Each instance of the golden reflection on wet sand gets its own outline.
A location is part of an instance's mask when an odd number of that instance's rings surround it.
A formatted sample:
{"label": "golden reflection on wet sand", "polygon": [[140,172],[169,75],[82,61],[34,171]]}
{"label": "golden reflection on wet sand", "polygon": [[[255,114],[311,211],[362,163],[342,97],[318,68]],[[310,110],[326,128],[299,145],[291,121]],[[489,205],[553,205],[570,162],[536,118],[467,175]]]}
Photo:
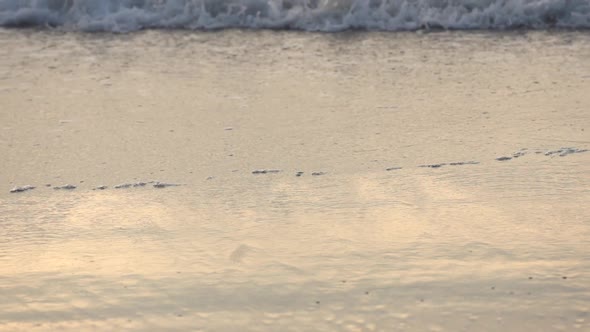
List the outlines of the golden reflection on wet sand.
{"label": "golden reflection on wet sand", "polygon": [[[388,326],[417,330],[431,326],[454,328],[493,326],[499,330],[502,325],[542,327],[543,319],[534,312],[588,316],[588,225],[578,218],[589,211],[581,204],[588,195],[561,197],[557,211],[550,204],[555,199],[539,197],[532,202],[499,197],[485,180],[473,187],[463,182],[471,175],[489,171],[489,167],[435,173],[410,170],[395,175],[371,174],[353,179],[336,175],[313,180],[279,176],[250,191],[239,193],[227,183],[165,191],[137,190],[52,194],[37,198],[7,197],[2,205],[20,204],[18,209],[29,225],[40,227],[26,236],[26,241],[1,245],[3,276],[0,280],[4,295],[1,303],[2,321],[13,321],[5,328],[23,331],[34,327],[41,330],[89,328],[154,329],[232,329],[244,323],[258,330],[282,326],[289,329],[308,324],[329,329],[384,329]],[[6,221],[14,238],[23,233],[21,218],[11,213]],[[47,221],[41,208],[60,216]],[[543,227],[535,227],[521,217],[542,222]],[[216,190],[235,194],[224,197],[215,197]],[[464,321],[462,325],[445,317],[446,314]],[[268,327],[251,325],[262,320],[268,323]],[[307,212],[300,207],[314,207]]]}

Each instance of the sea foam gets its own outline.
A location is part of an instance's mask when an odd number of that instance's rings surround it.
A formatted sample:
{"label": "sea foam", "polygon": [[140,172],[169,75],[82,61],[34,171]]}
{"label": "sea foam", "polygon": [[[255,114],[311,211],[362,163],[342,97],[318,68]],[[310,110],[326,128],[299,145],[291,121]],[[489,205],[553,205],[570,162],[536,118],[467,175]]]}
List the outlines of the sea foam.
{"label": "sea foam", "polygon": [[25,26],[48,27],[60,27],[68,30],[126,32],[144,29],[213,29],[236,28],[267,29],[289,29],[330,32],[354,29],[392,31],[426,29],[508,29],[521,28],[538,29],[559,28],[590,29],[590,1],[586,0],[99,0],[0,0],[0,26],[20,27]]}

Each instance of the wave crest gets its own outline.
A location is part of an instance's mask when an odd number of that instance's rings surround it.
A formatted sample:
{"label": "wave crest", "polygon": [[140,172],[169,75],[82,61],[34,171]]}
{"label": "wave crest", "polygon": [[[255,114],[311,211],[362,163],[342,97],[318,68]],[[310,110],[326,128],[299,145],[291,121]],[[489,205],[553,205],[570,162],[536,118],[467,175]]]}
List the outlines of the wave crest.
{"label": "wave crest", "polygon": [[436,28],[447,29],[498,29],[529,28],[533,29],[562,28],[590,29],[590,1],[586,0],[100,0],[2,0],[0,4],[0,26],[45,26],[62,27],[72,30],[126,32],[144,29],[168,28],[173,29],[212,29],[235,28],[270,29],[290,29],[331,32],[352,29],[381,30],[390,31]]}

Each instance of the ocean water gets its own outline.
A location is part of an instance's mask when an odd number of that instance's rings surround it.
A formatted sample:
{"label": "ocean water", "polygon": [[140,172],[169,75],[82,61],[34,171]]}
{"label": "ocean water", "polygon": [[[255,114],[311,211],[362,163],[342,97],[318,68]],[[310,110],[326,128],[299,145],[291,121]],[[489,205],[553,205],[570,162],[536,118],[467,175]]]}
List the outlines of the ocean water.
{"label": "ocean water", "polygon": [[0,5],[0,26],[18,26],[61,27],[71,30],[125,32],[153,28],[184,29],[260,28],[334,32],[351,29],[396,31],[401,30],[432,29],[500,29],[525,28],[537,29],[556,28],[585,29],[590,28],[590,3],[586,0],[169,0],[110,0],[100,1],[78,0],[1,0]]}

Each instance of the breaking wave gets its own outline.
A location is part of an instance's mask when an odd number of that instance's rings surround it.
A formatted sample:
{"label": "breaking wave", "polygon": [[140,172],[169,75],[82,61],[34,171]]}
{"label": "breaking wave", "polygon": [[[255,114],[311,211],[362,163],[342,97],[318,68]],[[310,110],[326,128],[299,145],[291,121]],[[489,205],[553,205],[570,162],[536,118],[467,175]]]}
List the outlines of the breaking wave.
{"label": "breaking wave", "polygon": [[0,0],[0,26],[11,27],[33,26],[40,27],[60,27],[67,30],[125,32],[147,29],[213,29],[236,28],[267,29],[289,29],[330,32],[354,29],[392,31],[426,29],[484,29],[499,30],[519,28],[536,29],[562,28],[577,29],[590,29],[590,1],[586,0]]}

